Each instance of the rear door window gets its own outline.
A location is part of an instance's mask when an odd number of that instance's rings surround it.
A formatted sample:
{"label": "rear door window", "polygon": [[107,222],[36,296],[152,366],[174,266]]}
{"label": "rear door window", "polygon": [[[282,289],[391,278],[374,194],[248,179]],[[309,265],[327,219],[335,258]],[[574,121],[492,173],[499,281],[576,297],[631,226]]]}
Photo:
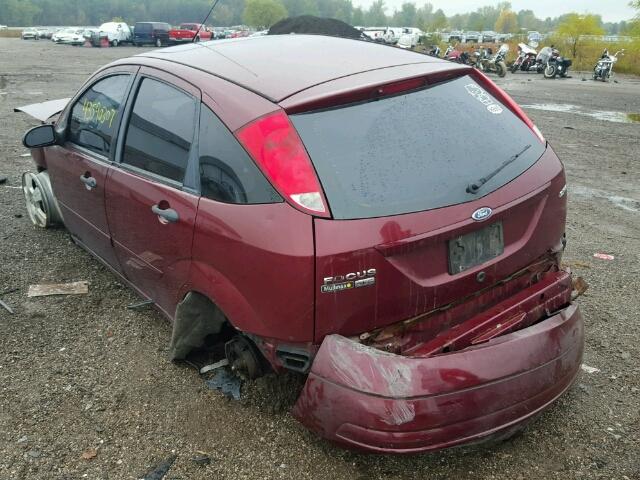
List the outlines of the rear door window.
{"label": "rear door window", "polygon": [[98,81],[85,91],[72,108],[70,118],[68,130],[68,140],[97,154],[108,157],[112,147],[112,140],[118,126],[120,110],[127,91],[130,75],[123,74],[110,76]]}
{"label": "rear door window", "polygon": [[165,83],[149,78],[143,78],[137,94],[128,125],[122,163],[178,183],[183,182],[196,127],[196,100],[184,92]]}
{"label": "rear door window", "polygon": [[282,201],[282,199],[232,134],[215,114],[207,107],[203,105],[201,109],[199,141],[199,168],[201,191],[202,196],[214,200],[227,203],[242,204],[270,203]]}
{"label": "rear door window", "polygon": [[[290,116],[306,147],[324,188],[334,219],[368,218],[401,214],[432,209],[475,200],[501,187],[531,167],[544,152],[545,146],[525,123],[488,93],[468,75],[424,89],[376,100]],[[494,176],[475,195],[466,191],[469,184],[494,171],[510,158],[522,152],[519,157]]]}

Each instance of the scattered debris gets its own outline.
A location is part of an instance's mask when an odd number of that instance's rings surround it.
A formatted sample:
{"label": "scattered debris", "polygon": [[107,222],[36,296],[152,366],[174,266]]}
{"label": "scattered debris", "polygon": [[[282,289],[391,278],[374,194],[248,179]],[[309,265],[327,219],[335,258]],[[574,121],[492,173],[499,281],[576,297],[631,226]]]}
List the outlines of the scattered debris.
{"label": "scattered debris", "polygon": [[81,281],[64,284],[48,284],[30,285],[28,290],[27,297],[33,297],[56,295],[88,294],[88,281]]}
{"label": "scattered debris", "polygon": [[242,382],[240,378],[231,372],[226,368],[218,368],[215,372],[213,377],[205,381],[205,384],[211,389],[218,390],[230,398],[236,400],[240,400],[240,390]]}
{"label": "scattered debris", "polygon": [[127,309],[135,310],[146,306],[154,304],[153,300],[146,300],[140,302],[131,304],[127,306]]}
{"label": "scattered debris", "polygon": [[81,457],[86,460],[90,460],[96,457],[98,452],[97,453],[97,449],[91,447],[87,449],[82,453]]}
{"label": "scattered debris", "polygon": [[7,181],[8,177],[0,175],[0,184],[5,184]]}
{"label": "scattered debris", "polygon": [[166,475],[169,471],[178,456],[172,454],[169,458],[161,463],[154,467],[142,477],[141,476],[142,480],[162,480]]}
{"label": "scattered debris", "polygon": [[581,363],[581,369],[585,372],[590,374],[593,373],[597,373],[601,371],[601,370],[595,367],[592,367],[587,365],[583,363],[582,365]]}
{"label": "scattered debris", "polygon": [[589,286],[583,278],[584,277],[577,277],[573,279],[573,289],[571,297],[572,301],[576,299],[583,294],[588,290]]}
{"label": "scattered debris", "polygon": [[610,261],[615,259],[614,255],[607,254],[597,252],[599,253],[594,253],[593,257],[598,258],[604,260],[608,260]]}
{"label": "scattered debris", "polygon": [[25,154],[21,154],[20,157],[30,157],[31,155],[31,153],[23,153]]}
{"label": "scattered debris", "polygon": [[211,463],[211,458],[206,453],[201,451],[196,451],[197,455],[191,459],[193,462],[199,465],[207,465]]}
{"label": "scattered debris", "polygon": [[34,449],[27,451],[27,455],[32,458],[38,458],[42,456],[42,453],[38,450]]}
{"label": "scattered debris", "polygon": [[0,300],[0,306],[1,306],[11,314],[14,314],[14,312],[10,306],[4,302],[5,301]]}
{"label": "scattered debris", "polygon": [[209,365],[207,365],[203,367],[199,370],[200,374],[204,374],[222,367],[229,365],[229,361],[226,358],[219,361]]}

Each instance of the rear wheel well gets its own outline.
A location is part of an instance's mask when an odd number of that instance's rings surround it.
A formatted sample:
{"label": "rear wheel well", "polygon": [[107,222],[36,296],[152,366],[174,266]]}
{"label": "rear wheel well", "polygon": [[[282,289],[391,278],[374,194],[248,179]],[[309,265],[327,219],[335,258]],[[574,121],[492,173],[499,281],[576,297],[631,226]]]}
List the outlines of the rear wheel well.
{"label": "rear wheel well", "polygon": [[184,359],[194,350],[202,349],[210,341],[212,336],[219,337],[226,328],[233,328],[224,314],[207,296],[195,291],[189,291],[177,306],[170,346],[170,355],[172,360]]}
{"label": "rear wheel well", "polygon": [[[268,369],[268,363],[253,339],[236,329],[217,305],[205,295],[195,291],[189,291],[177,306],[170,347],[170,356],[172,360],[186,360],[189,356],[189,362],[196,357],[217,361],[226,358],[232,369],[240,372],[251,378],[255,378],[265,373]],[[198,362],[194,360],[192,364]]]}

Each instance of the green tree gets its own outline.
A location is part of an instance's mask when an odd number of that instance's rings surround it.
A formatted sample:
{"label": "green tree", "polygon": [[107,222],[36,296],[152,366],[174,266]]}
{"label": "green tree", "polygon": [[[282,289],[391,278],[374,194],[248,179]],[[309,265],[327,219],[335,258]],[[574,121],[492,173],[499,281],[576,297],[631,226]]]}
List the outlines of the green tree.
{"label": "green tree", "polygon": [[429,29],[435,32],[441,31],[447,28],[448,24],[447,18],[442,9],[437,9],[433,15],[433,18],[430,25]]}
{"label": "green tree", "polygon": [[358,7],[357,7],[353,9],[352,18],[352,22],[354,26],[363,26],[365,22],[364,12],[363,12],[362,8]]}
{"label": "green tree", "polygon": [[494,29],[496,32],[503,33],[518,33],[518,23],[517,16],[514,11],[508,10],[502,10],[495,24]]}
{"label": "green tree", "polygon": [[365,21],[368,26],[386,26],[388,22],[385,12],[384,0],[375,0],[365,14]]}
{"label": "green tree", "polygon": [[417,9],[414,3],[405,2],[402,5],[400,10],[396,10],[394,14],[392,22],[394,26],[409,27],[415,27],[417,20]]}
{"label": "green tree", "polygon": [[313,0],[282,0],[282,2],[285,7],[287,11],[289,16],[312,15],[319,16],[319,11],[317,2]]}
{"label": "green tree", "polygon": [[267,28],[287,16],[287,11],[283,4],[278,0],[247,0],[243,16],[244,23],[249,26],[257,28]]}
{"label": "green tree", "polygon": [[576,13],[572,13],[565,16],[565,20],[557,27],[557,34],[566,39],[572,50],[573,57],[576,57],[577,51],[582,39],[586,35],[602,35],[605,33],[601,25],[601,20],[599,16],[589,14],[581,15]]}

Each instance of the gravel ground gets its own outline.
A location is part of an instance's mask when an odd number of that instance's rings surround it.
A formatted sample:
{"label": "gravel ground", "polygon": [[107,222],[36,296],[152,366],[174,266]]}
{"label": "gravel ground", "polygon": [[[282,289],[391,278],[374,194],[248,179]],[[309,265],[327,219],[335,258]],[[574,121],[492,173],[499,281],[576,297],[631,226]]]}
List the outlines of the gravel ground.
{"label": "gravel ground", "polygon": [[[584,363],[600,371],[583,375],[564,397],[516,438],[499,444],[407,457],[363,455],[339,449],[305,430],[287,413],[301,380],[294,376],[266,377],[248,386],[244,401],[234,402],[207,388],[194,370],[167,360],[170,323],[153,310],[131,311],[125,307],[139,299],[90,256],[71,243],[64,229],[36,230],[29,223],[19,187],[21,172],[34,168],[19,140],[32,121],[26,115],[12,113],[13,107],[72,95],[91,72],[108,61],[142,51],[134,48],[86,49],[0,38],[0,172],[9,178],[0,188],[0,297],[15,309],[15,316],[0,310],[0,479],[138,478],[173,455],[177,457],[166,479],[286,478],[377,479],[433,478],[516,479],[579,478],[640,479],[640,349],[638,345],[640,214],[640,124],[618,123],[588,115],[594,111],[640,112],[640,80],[620,76],[617,83],[603,84],[576,78],[550,81],[534,74],[512,74],[499,81],[521,104],[577,105],[580,113],[526,109],[565,163],[569,181],[568,249],[564,260],[591,285],[589,290],[579,301],[588,328]],[[89,295],[27,299],[26,290],[31,283],[89,280]],[[612,262],[593,258],[595,251],[616,255]],[[197,461],[205,453],[211,462]]]}

